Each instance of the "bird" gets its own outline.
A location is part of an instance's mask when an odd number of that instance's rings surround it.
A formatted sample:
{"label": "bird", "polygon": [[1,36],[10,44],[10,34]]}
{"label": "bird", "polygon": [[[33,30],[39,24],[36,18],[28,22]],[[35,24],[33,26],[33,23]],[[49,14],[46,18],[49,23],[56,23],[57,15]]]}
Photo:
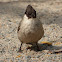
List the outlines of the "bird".
{"label": "bird", "polygon": [[25,11],[24,16],[23,16],[21,21],[20,22],[17,30],[18,38],[21,42],[21,45],[19,51],[21,51],[21,48],[23,43],[30,44],[34,44],[35,43],[37,47],[37,50],[39,50],[38,41],[43,37],[44,33],[44,31],[42,23],[37,16],[35,9],[30,5],[28,5]]}

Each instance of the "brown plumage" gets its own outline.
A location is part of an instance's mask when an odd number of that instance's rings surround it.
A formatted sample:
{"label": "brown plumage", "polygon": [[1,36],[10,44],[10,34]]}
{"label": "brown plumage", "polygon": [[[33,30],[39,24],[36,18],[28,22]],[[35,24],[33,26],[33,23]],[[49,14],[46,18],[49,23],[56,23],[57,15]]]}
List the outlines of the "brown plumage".
{"label": "brown plumage", "polygon": [[[38,40],[40,40],[44,34],[44,32],[43,27],[41,22],[36,16],[36,12],[31,5],[28,5],[26,10],[25,13],[24,17],[23,18],[19,24],[17,34],[18,32],[18,37],[21,42],[24,43],[30,43],[28,44],[32,43],[36,43],[37,45]],[[20,49],[21,51],[21,46]],[[38,45],[37,46],[38,48]]]}

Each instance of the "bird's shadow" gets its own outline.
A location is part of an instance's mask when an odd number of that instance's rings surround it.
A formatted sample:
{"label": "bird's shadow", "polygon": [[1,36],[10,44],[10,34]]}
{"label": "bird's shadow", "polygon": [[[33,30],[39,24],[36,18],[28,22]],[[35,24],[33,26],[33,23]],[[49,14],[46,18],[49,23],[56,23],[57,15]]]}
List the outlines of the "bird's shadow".
{"label": "bird's shadow", "polygon": [[61,45],[59,48],[59,46],[55,46],[47,44],[38,44],[40,50],[37,50],[37,49],[36,45],[33,45],[30,47],[27,48],[35,51],[38,52],[43,50],[47,50],[51,51],[58,50],[62,49]]}

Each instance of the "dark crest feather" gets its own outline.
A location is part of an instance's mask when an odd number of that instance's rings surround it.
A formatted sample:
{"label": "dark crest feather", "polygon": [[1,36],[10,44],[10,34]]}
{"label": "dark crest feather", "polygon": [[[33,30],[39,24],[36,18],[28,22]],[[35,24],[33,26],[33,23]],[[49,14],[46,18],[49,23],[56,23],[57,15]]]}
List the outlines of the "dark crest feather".
{"label": "dark crest feather", "polygon": [[28,5],[26,9],[25,14],[26,14],[28,18],[36,18],[36,12],[31,5]]}

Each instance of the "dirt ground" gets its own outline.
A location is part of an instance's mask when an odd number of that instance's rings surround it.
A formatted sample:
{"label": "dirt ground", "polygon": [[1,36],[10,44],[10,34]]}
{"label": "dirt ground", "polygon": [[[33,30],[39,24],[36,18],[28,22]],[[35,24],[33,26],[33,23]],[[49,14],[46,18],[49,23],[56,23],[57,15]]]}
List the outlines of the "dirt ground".
{"label": "dirt ground", "polygon": [[[14,2],[9,2],[12,0],[0,0],[0,62],[62,62],[62,0],[40,0],[42,1],[38,0],[35,1],[31,0],[23,0],[23,3],[22,0],[16,1],[14,0]],[[27,50],[26,48],[29,46],[30,46],[32,45],[23,44],[22,49],[23,50],[20,54],[18,51],[19,48],[21,43],[20,42],[17,35],[17,29],[18,25],[21,20],[21,19],[23,16],[26,8],[28,4],[32,5],[36,11],[37,13],[37,15],[42,22],[44,30],[44,37],[40,39],[38,43],[39,43],[39,47],[41,51],[36,51],[36,47],[35,45],[31,47],[33,48]],[[44,41],[46,41],[50,43],[50,45],[44,44],[41,43]]]}

